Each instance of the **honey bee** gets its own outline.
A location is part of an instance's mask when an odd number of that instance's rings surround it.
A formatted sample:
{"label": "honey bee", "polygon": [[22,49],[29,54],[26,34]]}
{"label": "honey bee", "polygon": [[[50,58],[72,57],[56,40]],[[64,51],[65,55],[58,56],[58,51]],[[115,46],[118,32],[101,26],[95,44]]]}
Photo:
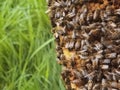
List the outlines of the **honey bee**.
{"label": "honey bee", "polygon": [[99,23],[96,22],[96,23],[89,24],[88,29],[96,29],[96,26],[99,26],[101,24]]}
{"label": "honey bee", "polygon": [[59,34],[58,33],[54,33],[54,37],[57,39],[59,39]]}
{"label": "honey bee", "polygon": [[93,15],[91,11],[89,14],[88,12],[87,18],[87,22],[90,23],[91,23],[93,19]]}
{"label": "honey bee", "polygon": [[120,71],[116,70],[114,71],[119,75],[120,75]]}
{"label": "honey bee", "polygon": [[65,47],[66,48],[68,49],[69,47],[69,42],[66,42]]}
{"label": "honey bee", "polygon": [[75,46],[75,50],[79,50],[80,46],[80,41],[78,41],[80,40],[76,41]]}
{"label": "honey bee", "polygon": [[81,12],[86,13],[88,12],[88,9],[87,5],[84,4],[81,9]]}
{"label": "honey bee", "polygon": [[104,72],[101,71],[97,72],[96,78],[97,77],[96,79],[99,83],[102,79],[103,75],[102,73]]}
{"label": "honey bee", "polygon": [[100,19],[104,22],[107,17],[107,15],[104,10],[101,10],[100,13]]}
{"label": "honey bee", "polygon": [[71,0],[73,4],[74,2],[75,5],[79,3],[79,0]]}
{"label": "honey bee", "polygon": [[65,48],[69,49],[70,50],[74,48],[75,41],[72,40],[72,41],[67,42],[65,46]]}
{"label": "honey bee", "polygon": [[108,83],[110,84],[109,85],[110,87],[120,89],[120,83],[113,81]]}
{"label": "honey bee", "polygon": [[75,70],[73,72],[75,75],[76,76],[79,78],[83,76],[82,75],[79,71]]}
{"label": "honey bee", "polygon": [[67,24],[66,27],[68,30],[72,30],[74,27],[74,23],[72,21],[68,22],[67,20]]}
{"label": "honey bee", "polygon": [[94,69],[98,67],[98,63],[99,59],[97,58],[93,59],[92,60],[92,65]]}
{"label": "honey bee", "polygon": [[110,64],[111,60],[109,59],[104,59],[103,64]]}
{"label": "honey bee", "polygon": [[81,11],[80,18],[79,22],[80,24],[81,25],[85,24],[86,21],[85,20],[87,16],[87,10],[88,12],[87,7],[86,5],[83,5]]}
{"label": "honey bee", "polygon": [[75,39],[76,37],[76,33],[75,29],[72,33],[72,39]]}
{"label": "honey bee", "polygon": [[85,33],[82,34],[83,37],[87,39],[89,39],[89,34],[85,32]]}
{"label": "honey bee", "polygon": [[80,87],[79,90],[87,90],[87,88],[85,87]]}
{"label": "honey bee", "polygon": [[105,55],[107,59],[108,58],[113,59],[117,57],[117,53],[110,53]]}
{"label": "honey bee", "polygon": [[85,20],[85,16],[83,12],[80,16],[79,23],[80,25],[84,25],[86,21]]}
{"label": "honey bee", "polygon": [[76,30],[80,30],[81,28],[81,26],[77,24],[74,26],[75,31]]}
{"label": "honey bee", "polygon": [[96,43],[94,49],[98,51],[102,49],[103,47],[104,46],[100,43]]}
{"label": "honey bee", "polygon": [[64,42],[68,42],[69,41],[69,37],[67,36],[63,36],[62,41]]}
{"label": "honey bee", "polygon": [[55,7],[59,7],[61,4],[57,2],[56,3],[55,1],[53,6]]}
{"label": "honey bee", "polygon": [[109,65],[102,65],[101,69],[102,68],[104,70],[108,70],[109,69]]}
{"label": "honey bee", "polygon": [[61,54],[60,57],[61,60],[65,60],[65,55],[63,54]]}
{"label": "honey bee", "polygon": [[85,30],[89,29],[88,26],[82,25],[81,28],[81,30]]}
{"label": "honey bee", "polygon": [[120,9],[116,9],[115,12],[115,14],[120,15]]}
{"label": "honey bee", "polygon": [[111,65],[115,68],[119,68],[119,62],[118,64],[117,59],[113,59],[111,62]]}
{"label": "honey bee", "polygon": [[101,87],[101,89],[99,90],[111,90],[107,88],[109,87]]}
{"label": "honey bee", "polygon": [[75,16],[75,13],[72,12],[66,15],[68,16],[65,17],[71,18]]}
{"label": "honey bee", "polygon": [[91,80],[89,80],[88,83],[88,90],[92,90],[93,85],[93,81]]}
{"label": "honey bee", "polygon": [[58,51],[62,49],[59,45],[56,44],[56,50]]}
{"label": "honey bee", "polygon": [[84,59],[82,60],[88,59],[88,56],[79,55],[80,59]]}
{"label": "honey bee", "polygon": [[117,16],[108,16],[110,17],[106,17],[105,20],[107,21],[111,21],[115,22],[119,20]]}
{"label": "honey bee", "polygon": [[113,22],[111,21],[107,23],[113,28],[116,28],[118,26]]}
{"label": "honey bee", "polygon": [[71,83],[75,84],[76,88],[77,87],[83,86],[83,81],[79,79],[76,79],[71,82]]}
{"label": "honey bee", "polygon": [[102,79],[102,83],[101,83],[103,87],[107,87],[108,83],[107,85],[107,80],[103,78]]}
{"label": "honey bee", "polygon": [[98,83],[93,86],[93,90],[100,90],[100,84]]}
{"label": "honey bee", "polygon": [[94,21],[99,20],[100,10],[98,9],[97,8],[94,12],[93,16],[93,20],[96,20]]}
{"label": "honey bee", "polygon": [[56,22],[57,26],[56,27],[52,29],[53,33],[57,33],[58,35],[58,36],[66,34],[66,27],[61,27],[58,22],[57,24]]}
{"label": "honey bee", "polygon": [[69,48],[70,50],[74,48],[75,41],[73,40],[69,42]]}
{"label": "honey bee", "polygon": [[105,78],[110,81],[113,79],[111,78],[112,76],[107,73],[104,73]]}
{"label": "honey bee", "polygon": [[61,13],[59,12],[57,12],[54,17],[56,18],[60,18],[61,17]]}
{"label": "honey bee", "polygon": [[63,12],[62,15],[64,18],[66,16],[65,12]]}
{"label": "honey bee", "polygon": [[48,14],[52,11],[51,10],[50,8],[44,13]]}
{"label": "honey bee", "polygon": [[[90,42],[94,42],[94,40],[99,41],[100,41],[102,34],[100,29],[94,29],[90,31],[89,34],[89,40]],[[101,34],[101,35],[100,36],[100,34]]]}
{"label": "honey bee", "polygon": [[96,71],[94,71],[84,76],[86,78],[88,78],[88,80],[92,80],[95,76],[96,75]]}
{"label": "honey bee", "polygon": [[112,33],[112,34],[110,38],[113,39],[119,39],[120,37],[120,32],[116,32]]}
{"label": "honey bee", "polygon": [[88,63],[87,62],[86,67],[88,70],[92,70],[92,64]]}
{"label": "honey bee", "polygon": [[67,5],[68,6],[72,5],[71,4],[71,1],[69,0],[68,0]]}
{"label": "honey bee", "polygon": [[112,15],[113,11],[112,13],[112,8],[109,4],[106,8],[106,14],[108,15]]}
{"label": "honey bee", "polygon": [[69,0],[64,1],[66,0],[62,0],[58,2],[62,3],[61,4],[62,8],[67,7],[67,6],[69,2]]}

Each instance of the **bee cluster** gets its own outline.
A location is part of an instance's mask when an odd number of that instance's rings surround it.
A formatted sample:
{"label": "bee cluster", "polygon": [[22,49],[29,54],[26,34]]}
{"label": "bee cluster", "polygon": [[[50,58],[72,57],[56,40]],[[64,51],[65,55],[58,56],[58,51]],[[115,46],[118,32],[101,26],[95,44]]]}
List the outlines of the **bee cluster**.
{"label": "bee cluster", "polygon": [[66,89],[69,90],[120,90],[120,0],[50,0],[48,1],[49,5],[49,8],[47,12],[50,16],[51,18],[51,22],[53,27],[52,31],[54,35],[56,43],[57,59],[60,64],[64,66],[63,67],[62,77],[66,85]]}

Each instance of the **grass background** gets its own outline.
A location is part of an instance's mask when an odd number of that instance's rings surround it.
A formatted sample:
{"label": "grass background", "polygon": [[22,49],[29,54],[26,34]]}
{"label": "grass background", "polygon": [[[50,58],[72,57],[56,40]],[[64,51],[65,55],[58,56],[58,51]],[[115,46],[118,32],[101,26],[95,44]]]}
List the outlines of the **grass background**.
{"label": "grass background", "polygon": [[65,90],[65,89],[61,80],[60,74],[61,68],[56,62],[55,57],[56,59],[54,44],[54,39],[52,35],[51,34],[51,27],[49,17],[44,13],[47,9],[47,5],[46,0],[0,0],[0,90]]}

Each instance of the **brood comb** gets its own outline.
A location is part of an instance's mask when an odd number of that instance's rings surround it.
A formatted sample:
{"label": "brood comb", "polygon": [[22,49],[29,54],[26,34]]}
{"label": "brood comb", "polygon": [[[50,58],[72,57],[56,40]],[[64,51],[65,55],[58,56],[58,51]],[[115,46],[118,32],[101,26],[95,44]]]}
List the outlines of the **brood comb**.
{"label": "brood comb", "polygon": [[48,3],[49,8],[48,9],[47,13],[49,14],[53,28],[52,31],[55,38],[56,47],[57,59],[59,63],[63,66],[62,77],[65,83],[66,87],[67,90],[120,90],[120,0],[49,0]]}

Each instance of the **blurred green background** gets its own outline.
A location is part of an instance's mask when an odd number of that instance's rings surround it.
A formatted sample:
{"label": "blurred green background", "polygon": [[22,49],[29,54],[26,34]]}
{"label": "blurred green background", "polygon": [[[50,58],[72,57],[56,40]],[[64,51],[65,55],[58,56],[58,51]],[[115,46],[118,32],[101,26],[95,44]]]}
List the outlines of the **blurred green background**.
{"label": "blurred green background", "polygon": [[51,26],[50,21],[48,15],[44,13],[47,9],[47,5],[46,0],[0,0],[0,90],[65,90],[63,83],[62,83],[60,74],[61,72],[61,67],[57,64],[55,59],[56,57],[55,52],[54,39],[51,33]]}

